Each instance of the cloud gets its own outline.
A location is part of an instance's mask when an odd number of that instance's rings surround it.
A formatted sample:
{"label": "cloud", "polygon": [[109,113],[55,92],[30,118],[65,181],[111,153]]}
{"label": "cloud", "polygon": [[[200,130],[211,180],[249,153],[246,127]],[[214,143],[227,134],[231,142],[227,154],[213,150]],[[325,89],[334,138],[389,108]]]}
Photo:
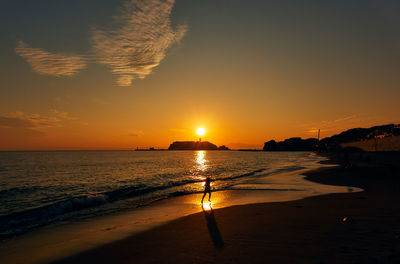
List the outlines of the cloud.
{"label": "cloud", "polygon": [[350,120],[355,119],[358,117],[355,115],[349,115],[351,116],[347,116],[345,117],[339,118],[333,121],[333,122],[337,123],[340,122],[344,122]]}
{"label": "cloud", "polygon": [[84,57],[75,55],[69,55],[53,53],[48,52],[38,48],[32,48],[27,44],[22,41],[19,41],[17,46],[15,49],[16,53],[22,57],[27,60],[31,67],[34,71],[40,74],[61,77],[68,77],[72,76],[81,70],[85,68],[87,63]]}
{"label": "cloud", "polygon": [[19,41],[15,50],[17,54],[26,59],[33,70],[40,74],[61,77],[70,77],[86,67],[88,61],[101,63],[106,65],[110,68],[112,73],[118,76],[117,83],[120,86],[129,86],[134,79],[142,79],[151,74],[154,68],[158,66],[165,57],[167,51],[174,43],[178,43],[186,33],[187,25],[180,25],[174,30],[171,26],[170,16],[175,0],[128,0],[121,8],[119,14],[114,17],[115,21],[114,27],[104,29],[94,28],[91,33],[92,48],[95,54],[87,55],[68,55],[48,52],[38,48],[32,48],[26,43]]}
{"label": "cloud", "polygon": [[77,120],[80,118],[75,117],[71,117],[68,113],[63,111],[59,111],[55,109],[50,110],[50,112],[55,116],[61,119],[68,120]]}
{"label": "cloud", "polygon": [[7,115],[0,115],[0,131],[5,130],[3,129],[11,130],[13,134],[17,131],[25,132],[24,134],[28,135],[37,136],[41,136],[45,134],[45,133],[37,129],[34,123],[29,120],[19,118],[19,117]]}
{"label": "cloud", "polygon": [[322,131],[327,132],[336,131],[341,129],[344,127],[348,127],[356,123],[357,125],[362,120],[355,115],[349,115],[351,116],[340,117],[333,120],[324,120],[306,125],[308,127],[307,130],[308,133],[313,134],[317,133],[319,128]]}
{"label": "cloud", "polygon": [[22,128],[27,129],[32,128],[34,127],[33,123],[28,120],[22,119],[18,117],[14,116],[6,115],[1,115],[0,118],[0,127],[7,128]]}
{"label": "cloud", "polygon": [[126,134],[121,135],[123,136],[136,137],[142,136],[144,133],[141,131],[133,131]]}
{"label": "cloud", "polygon": [[175,0],[130,0],[125,3],[121,12],[115,18],[116,24],[119,25],[117,29],[106,30],[96,29],[92,31],[93,49],[99,58],[101,63],[108,65],[113,73],[119,76],[117,83],[122,86],[126,86],[131,84],[132,80],[137,78],[142,79],[149,75],[156,66],[158,66],[166,55],[166,51],[175,43],[180,42],[186,31],[186,25],[179,25],[176,30],[171,28],[170,14]]}
{"label": "cloud", "polygon": [[16,112],[0,115],[0,127],[3,128],[24,130],[35,131],[41,133],[48,128],[61,127],[65,121],[70,120],[76,120],[79,118],[69,116],[68,113],[55,110],[51,110],[51,115],[47,116],[36,114],[27,114],[18,111]]}
{"label": "cloud", "polygon": [[10,128],[19,128],[36,129],[40,129],[53,127],[57,127],[62,120],[56,117],[43,116],[38,114],[26,114],[22,112],[16,112],[12,113],[8,113],[1,116],[0,126]]}

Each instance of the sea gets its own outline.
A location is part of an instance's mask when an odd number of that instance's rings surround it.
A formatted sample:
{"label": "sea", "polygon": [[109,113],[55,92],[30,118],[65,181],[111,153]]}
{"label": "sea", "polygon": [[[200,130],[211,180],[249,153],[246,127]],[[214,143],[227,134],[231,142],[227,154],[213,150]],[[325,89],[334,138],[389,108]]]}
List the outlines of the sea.
{"label": "sea", "polygon": [[[211,177],[213,191],[230,190],[251,178],[264,177],[271,175],[313,167],[323,158],[311,152],[266,152],[236,151],[37,151],[13,151],[9,152],[0,152],[0,238],[5,239],[37,229],[44,226],[75,221],[150,205],[155,202],[173,197],[202,192],[205,178]],[[250,188],[257,189],[256,185]]]}

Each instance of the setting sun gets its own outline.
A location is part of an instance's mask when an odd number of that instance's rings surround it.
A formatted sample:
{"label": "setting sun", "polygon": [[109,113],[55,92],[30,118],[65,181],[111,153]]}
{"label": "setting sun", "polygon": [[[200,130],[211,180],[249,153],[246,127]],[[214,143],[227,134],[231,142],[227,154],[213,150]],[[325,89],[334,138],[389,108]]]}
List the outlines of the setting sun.
{"label": "setting sun", "polygon": [[197,133],[199,136],[203,136],[205,133],[206,132],[204,128],[201,127],[197,129]]}

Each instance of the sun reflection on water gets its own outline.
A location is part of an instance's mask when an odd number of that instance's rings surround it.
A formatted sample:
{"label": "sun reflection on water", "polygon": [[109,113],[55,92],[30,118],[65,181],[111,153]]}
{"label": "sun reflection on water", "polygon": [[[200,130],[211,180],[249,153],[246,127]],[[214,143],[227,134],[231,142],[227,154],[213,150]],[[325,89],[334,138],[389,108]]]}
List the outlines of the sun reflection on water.
{"label": "sun reflection on water", "polygon": [[196,153],[196,157],[197,169],[201,171],[205,171],[207,169],[207,165],[206,164],[207,160],[205,158],[205,151],[197,151]]}
{"label": "sun reflection on water", "polygon": [[[195,169],[197,176],[194,177],[201,181],[195,184],[199,184],[198,186],[201,191],[205,191],[206,177],[207,179],[206,170],[208,169],[207,160],[205,159],[206,153],[206,152],[201,150],[195,152]],[[212,210],[212,206],[211,208],[212,203],[211,202],[203,203],[200,202],[201,205],[203,210],[207,211]],[[212,186],[212,183],[210,183],[210,186]]]}
{"label": "sun reflection on water", "polygon": [[199,150],[201,151],[196,151],[194,155],[194,159],[195,163],[193,169],[193,177],[197,180],[202,181],[198,183],[199,185],[198,187],[202,189],[204,188],[206,178],[204,174],[208,168],[207,161],[205,158],[206,156],[206,151],[203,151]]}

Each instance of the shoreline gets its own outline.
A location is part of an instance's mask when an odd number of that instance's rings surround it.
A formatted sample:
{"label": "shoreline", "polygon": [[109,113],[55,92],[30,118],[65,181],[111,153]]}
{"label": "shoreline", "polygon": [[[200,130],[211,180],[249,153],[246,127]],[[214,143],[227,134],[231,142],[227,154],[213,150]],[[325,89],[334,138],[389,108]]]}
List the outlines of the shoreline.
{"label": "shoreline", "polygon": [[[375,194],[371,196],[368,191],[349,194],[334,194],[322,195],[289,201],[261,203],[248,203],[244,205],[235,205],[196,213],[195,211],[188,215],[167,221],[162,221],[150,226],[144,221],[148,228],[138,232],[132,232],[125,222],[120,225],[124,227],[117,230],[118,223],[110,228],[110,222],[121,221],[128,221],[128,225],[132,223],[132,217],[125,214],[116,215],[105,220],[103,224],[93,226],[91,222],[83,223],[79,239],[89,246],[82,251],[72,247],[68,250],[64,250],[63,254],[54,253],[53,258],[49,257],[49,251],[57,252],[61,248],[56,243],[48,242],[36,247],[36,252],[29,252],[37,261],[21,256],[6,263],[80,263],[97,262],[104,263],[113,262],[118,263],[133,262],[142,263],[171,262],[185,263],[190,262],[220,262],[225,263],[238,262],[247,263],[251,258],[251,262],[266,262],[257,252],[253,252],[251,248],[263,246],[274,248],[274,252],[268,252],[271,256],[279,251],[281,256],[275,255],[271,260],[278,262],[311,262],[315,260],[294,254],[292,259],[287,259],[285,255],[285,243],[278,237],[289,230],[297,237],[297,247],[302,247],[303,240],[317,242],[317,237],[321,238],[317,231],[324,230],[323,225],[313,229],[312,220],[316,220],[320,223],[315,212],[323,212],[327,203],[331,217],[326,220],[332,228],[332,218],[336,225],[343,225],[342,220],[345,216],[351,220],[346,223],[353,223],[357,215],[349,217],[349,210],[340,214],[342,203],[348,205],[350,201],[355,200],[361,202],[355,208],[362,207],[366,202],[370,203],[377,199],[393,206],[393,202],[387,200],[388,194],[377,198]],[[327,183],[327,179],[335,179],[329,172],[341,170],[340,166],[323,166],[317,169],[306,170],[305,179],[321,183]],[[255,191],[237,190],[230,192],[229,199],[238,199],[243,200],[243,194],[253,193],[253,202]],[[68,239],[68,229],[63,232],[58,240]],[[292,244],[295,237],[286,233],[287,243]],[[392,201],[397,201],[397,209],[399,203],[398,194],[393,196]],[[105,241],[104,235],[108,236],[112,234],[117,236]],[[312,232],[307,236],[300,230],[305,229]],[[143,253],[149,250],[156,252],[150,256]],[[96,233],[101,228],[106,228],[102,231],[103,237]],[[253,245],[254,236],[261,245]],[[177,204],[165,202],[172,209]],[[204,252],[212,253],[206,258],[202,255]],[[260,191],[259,197],[265,196],[265,192]],[[178,205],[170,214],[177,213]],[[374,204],[374,209],[379,208],[378,204]],[[44,232],[40,231],[38,235],[42,236]],[[193,207],[193,200],[188,203]],[[235,197],[234,192],[241,194]],[[286,222],[287,218],[294,221]],[[196,201],[201,197],[194,197]],[[325,175],[322,180],[318,178]],[[131,234],[126,236],[123,232]],[[346,183],[341,185],[350,186]],[[92,235],[91,239],[86,237]],[[199,206],[194,202],[195,207]],[[398,233],[400,239],[400,229]]]}
{"label": "shoreline", "polygon": [[[334,183],[344,185],[353,182],[358,182],[358,187],[363,187],[365,191],[348,194],[332,194],[316,196],[293,201],[239,205],[194,214],[174,220],[166,224],[116,242],[108,244],[53,263],[59,264],[70,263],[108,262],[119,263],[189,263],[194,262],[217,263],[263,263],[267,262],[288,263],[357,263],[400,263],[400,214],[399,175],[398,171],[390,171],[378,166],[357,165],[356,167],[346,168],[339,166],[316,169],[306,173],[306,179],[324,183]],[[383,180],[379,175],[384,175]],[[145,253],[151,250],[151,254]]]}
{"label": "shoreline", "polygon": [[[0,261],[7,263],[46,263],[100,247],[146,231],[182,217],[202,211],[200,203],[201,193],[170,198],[160,201],[148,206],[122,211],[114,214],[85,219],[68,223],[45,227],[39,229],[11,240],[0,243]],[[267,173],[261,177],[257,175],[255,184],[242,184],[231,190],[213,192],[212,199],[214,209],[236,205],[271,202],[297,200],[305,197],[318,195],[326,193],[349,192],[348,187],[342,187],[322,185],[304,180],[301,174],[306,171],[324,166],[316,162],[305,169],[271,174]],[[296,190],[297,186],[301,186],[302,190]],[[260,190],[255,190],[251,188],[263,188]],[[248,180],[254,183],[254,178]],[[23,251],[23,256],[19,253]]]}

